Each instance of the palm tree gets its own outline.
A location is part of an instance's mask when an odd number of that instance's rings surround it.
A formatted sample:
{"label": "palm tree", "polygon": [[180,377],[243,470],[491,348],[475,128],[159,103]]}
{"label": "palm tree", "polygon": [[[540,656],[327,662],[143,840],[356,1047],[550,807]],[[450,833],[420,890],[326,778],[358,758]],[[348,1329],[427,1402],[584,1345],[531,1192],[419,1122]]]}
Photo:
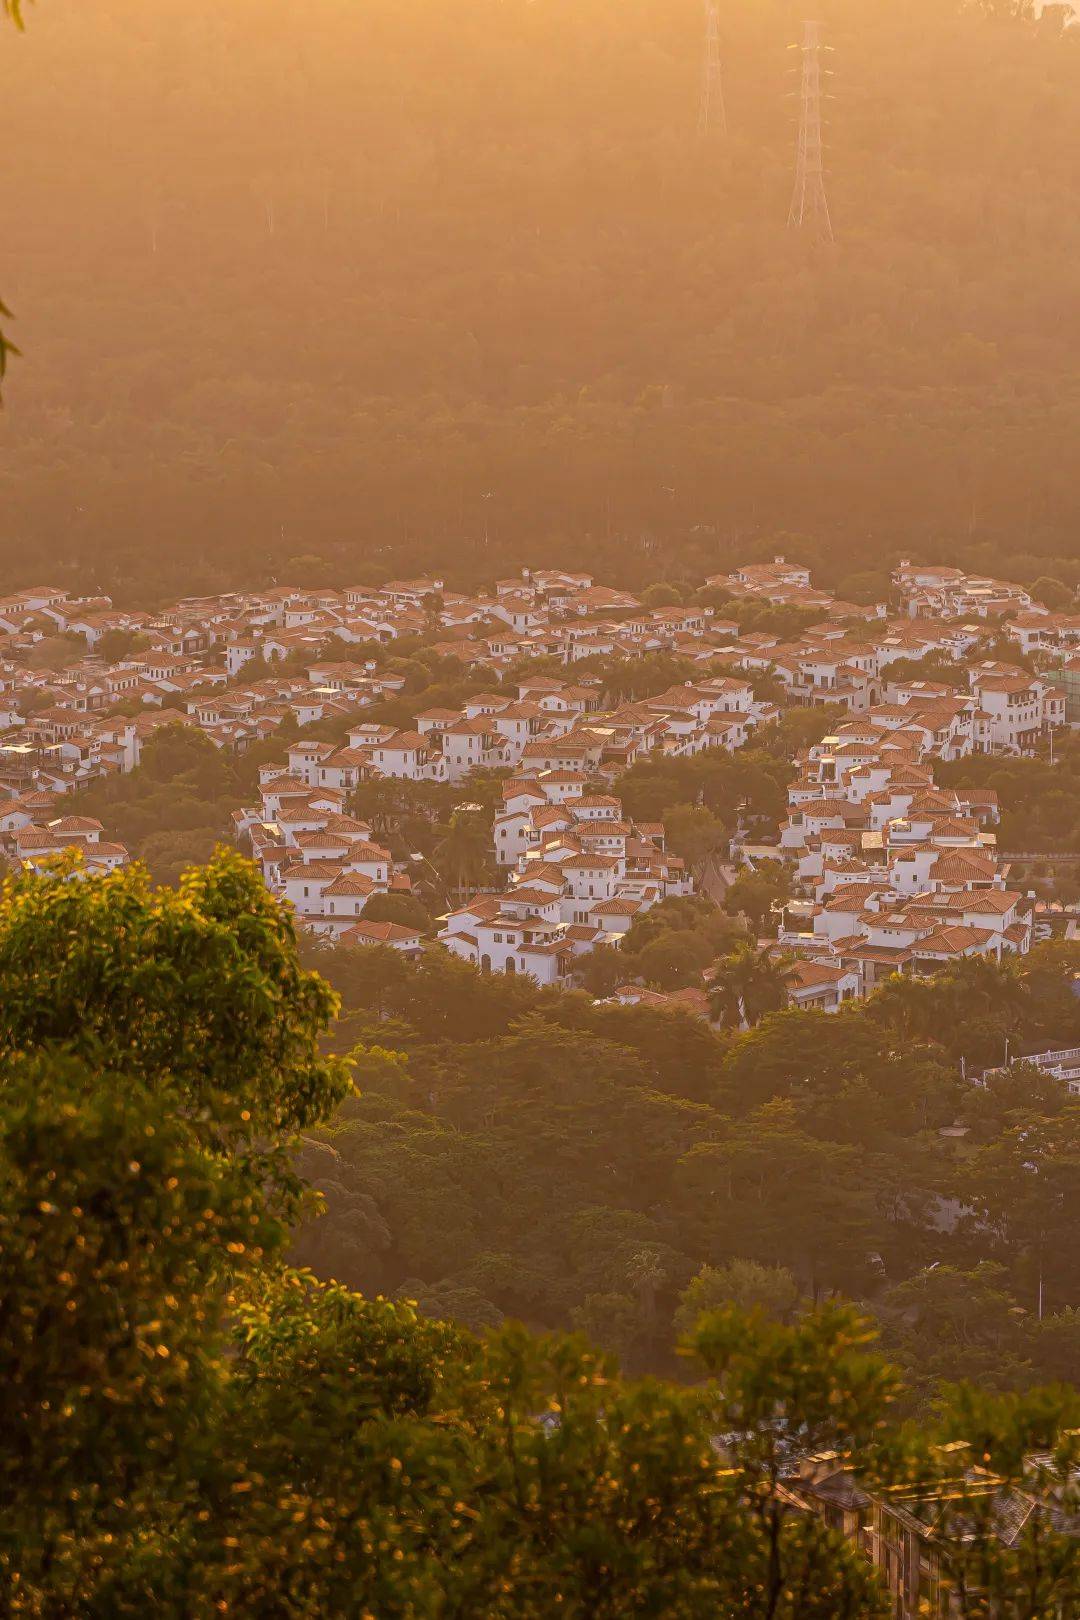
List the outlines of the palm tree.
{"label": "palm tree", "polygon": [[459,898],[479,883],[486,874],[491,844],[490,831],[483,818],[466,811],[454,811],[445,835],[433,852],[432,862],[448,886]]}
{"label": "palm tree", "polygon": [[717,962],[706,985],[712,1018],[728,1027],[749,1028],[769,1012],[781,1010],[787,1003],[788,990],[792,980],[794,957],[774,954],[768,947],[759,949],[747,941]]}
{"label": "palm tree", "polygon": [[873,1015],[891,1027],[903,1044],[926,1038],[933,1033],[933,1023],[940,1010],[933,1002],[925,982],[910,974],[894,973],[877,986],[871,1004]]}
{"label": "palm tree", "polygon": [[1017,964],[1011,960],[999,965],[994,959],[980,955],[961,959],[940,972],[923,977],[895,973],[876,989],[869,1005],[874,1016],[894,1031],[900,1043],[931,1041],[948,1046],[959,1038],[973,1042],[966,1054],[969,1060],[996,1061],[998,1052],[1023,1029],[1028,1009],[1027,991]]}

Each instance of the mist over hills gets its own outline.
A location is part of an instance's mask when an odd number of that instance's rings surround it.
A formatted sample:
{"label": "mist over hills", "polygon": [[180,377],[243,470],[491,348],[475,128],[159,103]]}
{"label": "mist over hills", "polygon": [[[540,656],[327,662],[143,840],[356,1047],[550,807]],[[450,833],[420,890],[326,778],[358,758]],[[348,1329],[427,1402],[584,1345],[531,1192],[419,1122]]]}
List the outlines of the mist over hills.
{"label": "mist over hills", "polygon": [[694,0],[314,0],[300,10],[274,0],[51,1],[0,41],[8,163],[0,283],[24,357],[11,371],[0,429],[0,569],[12,586],[45,576],[143,601],[277,576],[352,582],[435,565],[463,585],[525,562],[591,559],[625,581],[710,569],[786,540],[833,581],[911,550],[1076,580],[1080,393],[1080,32],[1016,17],[1007,2],[832,0],[818,7],[830,46],[829,183],[838,246],[817,255],[786,226],[794,138],[793,43],[805,9],[780,0],[729,0],[723,11],[727,142],[696,136],[702,14]]}

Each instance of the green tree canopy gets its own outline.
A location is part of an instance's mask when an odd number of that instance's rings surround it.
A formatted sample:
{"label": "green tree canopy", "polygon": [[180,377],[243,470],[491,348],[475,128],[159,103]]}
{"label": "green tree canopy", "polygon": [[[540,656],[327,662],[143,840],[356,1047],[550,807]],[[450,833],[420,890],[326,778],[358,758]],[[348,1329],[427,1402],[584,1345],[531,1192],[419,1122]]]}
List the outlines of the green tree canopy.
{"label": "green tree canopy", "polygon": [[783,1267],[765,1266],[753,1261],[734,1260],[718,1267],[704,1266],[696,1273],[680,1296],[674,1320],[675,1331],[680,1338],[691,1338],[702,1316],[719,1308],[733,1308],[747,1312],[759,1310],[780,1320],[788,1319],[798,1303],[800,1295],[795,1278]]}
{"label": "green tree canopy", "polygon": [[298,965],[292,919],[267,892],[256,869],[236,855],[222,854],[207,867],[187,873],[178,890],[152,889],[145,872],[136,866],[103,876],[85,876],[62,861],[51,877],[25,875],[6,879],[0,893],[0,1060],[47,1046],[62,1047],[92,1064],[129,1074],[173,1099],[197,1139],[248,1157],[261,1174],[282,1173],[267,1146],[325,1117],[348,1090],[348,1074],[341,1060],[323,1055],[317,1042],[338,1005],[327,983]]}
{"label": "green tree canopy", "polygon": [[365,921],[394,923],[404,927],[417,929],[421,934],[430,935],[435,931],[435,923],[430,913],[415,895],[409,894],[388,893],[384,895],[373,895],[365,904],[363,915]]}
{"label": "green tree canopy", "polygon": [[707,985],[711,1014],[720,1023],[745,1030],[759,1022],[766,1014],[779,1011],[786,1005],[793,968],[792,958],[777,956],[768,948],[759,949],[745,940],[736,946],[733,951],[716,962]]}
{"label": "green tree canopy", "polygon": [[767,861],[752,870],[742,870],[726,892],[724,901],[726,909],[733,914],[745,914],[752,928],[760,932],[769,922],[774,904],[785,899],[790,891],[789,881],[779,862]]}

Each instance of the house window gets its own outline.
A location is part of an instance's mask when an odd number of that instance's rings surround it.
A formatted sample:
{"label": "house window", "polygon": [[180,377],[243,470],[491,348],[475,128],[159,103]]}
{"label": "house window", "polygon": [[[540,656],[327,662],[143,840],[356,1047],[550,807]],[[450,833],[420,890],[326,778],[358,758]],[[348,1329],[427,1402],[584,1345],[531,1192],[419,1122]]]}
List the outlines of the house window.
{"label": "house window", "polygon": [[503,943],[503,937],[501,933],[497,932],[494,935],[494,941],[497,943]]}

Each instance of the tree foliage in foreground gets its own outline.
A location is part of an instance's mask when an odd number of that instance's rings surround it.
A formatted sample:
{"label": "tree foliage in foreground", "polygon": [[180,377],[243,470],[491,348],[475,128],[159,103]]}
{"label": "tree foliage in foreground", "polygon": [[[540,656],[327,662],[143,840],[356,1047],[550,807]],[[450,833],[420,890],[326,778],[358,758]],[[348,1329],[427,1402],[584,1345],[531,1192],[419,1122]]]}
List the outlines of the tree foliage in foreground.
{"label": "tree foliage in foreground", "polygon": [[[767,1523],[756,1514],[754,1473],[720,1466],[709,1436],[745,1405],[739,1391],[624,1384],[609,1361],[575,1340],[534,1340],[514,1326],[482,1345],[460,1329],[419,1319],[413,1310],[267,1267],[284,1231],[253,1208],[248,1183],[169,1120],[162,1095],[68,1059],[46,1058],[5,1067],[0,1194],[3,1384],[0,1448],[0,1589],[5,1613],[371,1615],[589,1616],[759,1614],[826,1616],[879,1613],[871,1577],[857,1556],[815,1522]],[[786,1421],[842,1445],[872,1429],[883,1372],[867,1376],[850,1320],[840,1314],[803,1327],[787,1348]],[[777,1571],[777,1606],[764,1599]]]}
{"label": "tree foliage in foreground", "polygon": [[5,1064],[0,1145],[0,1341],[4,1362],[0,1448],[0,1592],[6,1613],[35,1615],[368,1614],[391,1617],[474,1614],[542,1620],[553,1612],[615,1620],[632,1615],[862,1618],[886,1613],[863,1557],[816,1519],[787,1513],[776,1492],[791,1447],[865,1452],[868,1469],[889,1412],[895,1377],[869,1349],[866,1329],[850,1311],[832,1310],[788,1328],[722,1311],[698,1323],[692,1348],[709,1377],[691,1389],[628,1381],[578,1339],[536,1338],[509,1326],[483,1344],[459,1329],[272,1265],[285,1231],[254,1204],[248,1179],[194,1141],[158,1091],[55,1054]]}
{"label": "tree foliage in foreground", "polygon": [[101,877],[85,877],[74,858],[62,858],[50,877],[9,876],[0,893],[0,1062],[39,1049],[68,1051],[96,1069],[127,1074],[158,1093],[188,1124],[192,1138],[248,1166],[255,1181],[283,1191],[294,1181],[277,1144],[326,1117],[349,1089],[346,1065],[320,1051],[319,1040],[338,1004],[326,981],[299,965],[291,917],[269,894],[252,864],[233,854],[221,854],[208,866],[187,872],[178,889],[153,889],[144,870],[137,866]]}
{"label": "tree foliage in foreground", "polygon": [[[872,1331],[851,1307],[834,1306],[784,1324],[761,1313],[706,1311],[687,1339],[697,1383],[630,1382],[580,1338],[535,1337],[512,1323],[484,1337],[282,1265],[292,1205],[277,1182],[296,1132],[326,1120],[345,1087],[342,1066],[315,1051],[335,1001],[299,964],[288,920],[264,912],[254,871],[232,857],[194,874],[179,895],[151,891],[144,876],[29,878],[4,886],[0,907],[0,1608],[29,1617],[246,1614],[305,1620],[341,1613],[399,1620],[484,1614],[499,1620],[613,1620],[651,1616],[802,1620],[884,1616],[883,1595],[861,1553],[813,1515],[788,1511],[780,1487],[797,1451],[831,1449],[895,1480],[940,1469],[932,1432],[909,1438],[893,1422],[897,1377],[872,1349]],[[1055,1501],[1062,1470],[1052,1448],[1074,1408],[1060,1391],[997,1410],[962,1391],[943,1420],[948,1437],[1013,1480],[1023,1470],[1021,1439],[1050,1448],[1040,1492]],[[999,1549],[988,1520],[978,1532],[1002,1591],[1077,1590],[1069,1541],[1041,1518],[1042,1534]],[[524,1027],[501,1055],[509,1108],[530,1107],[532,1130],[546,1125],[535,1050]],[[595,1124],[612,1108],[620,1050],[594,1036],[589,1056],[611,1066],[594,1094]],[[357,1073],[403,1079],[392,1051],[357,1052]],[[547,1120],[547,1150],[574,1166],[577,1150],[559,1118]],[[491,1095],[457,1100],[461,1131],[474,1131]],[[575,1040],[567,1030],[557,1060],[571,1074]],[[643,1309],[651,1263],[636,1260]]]}

